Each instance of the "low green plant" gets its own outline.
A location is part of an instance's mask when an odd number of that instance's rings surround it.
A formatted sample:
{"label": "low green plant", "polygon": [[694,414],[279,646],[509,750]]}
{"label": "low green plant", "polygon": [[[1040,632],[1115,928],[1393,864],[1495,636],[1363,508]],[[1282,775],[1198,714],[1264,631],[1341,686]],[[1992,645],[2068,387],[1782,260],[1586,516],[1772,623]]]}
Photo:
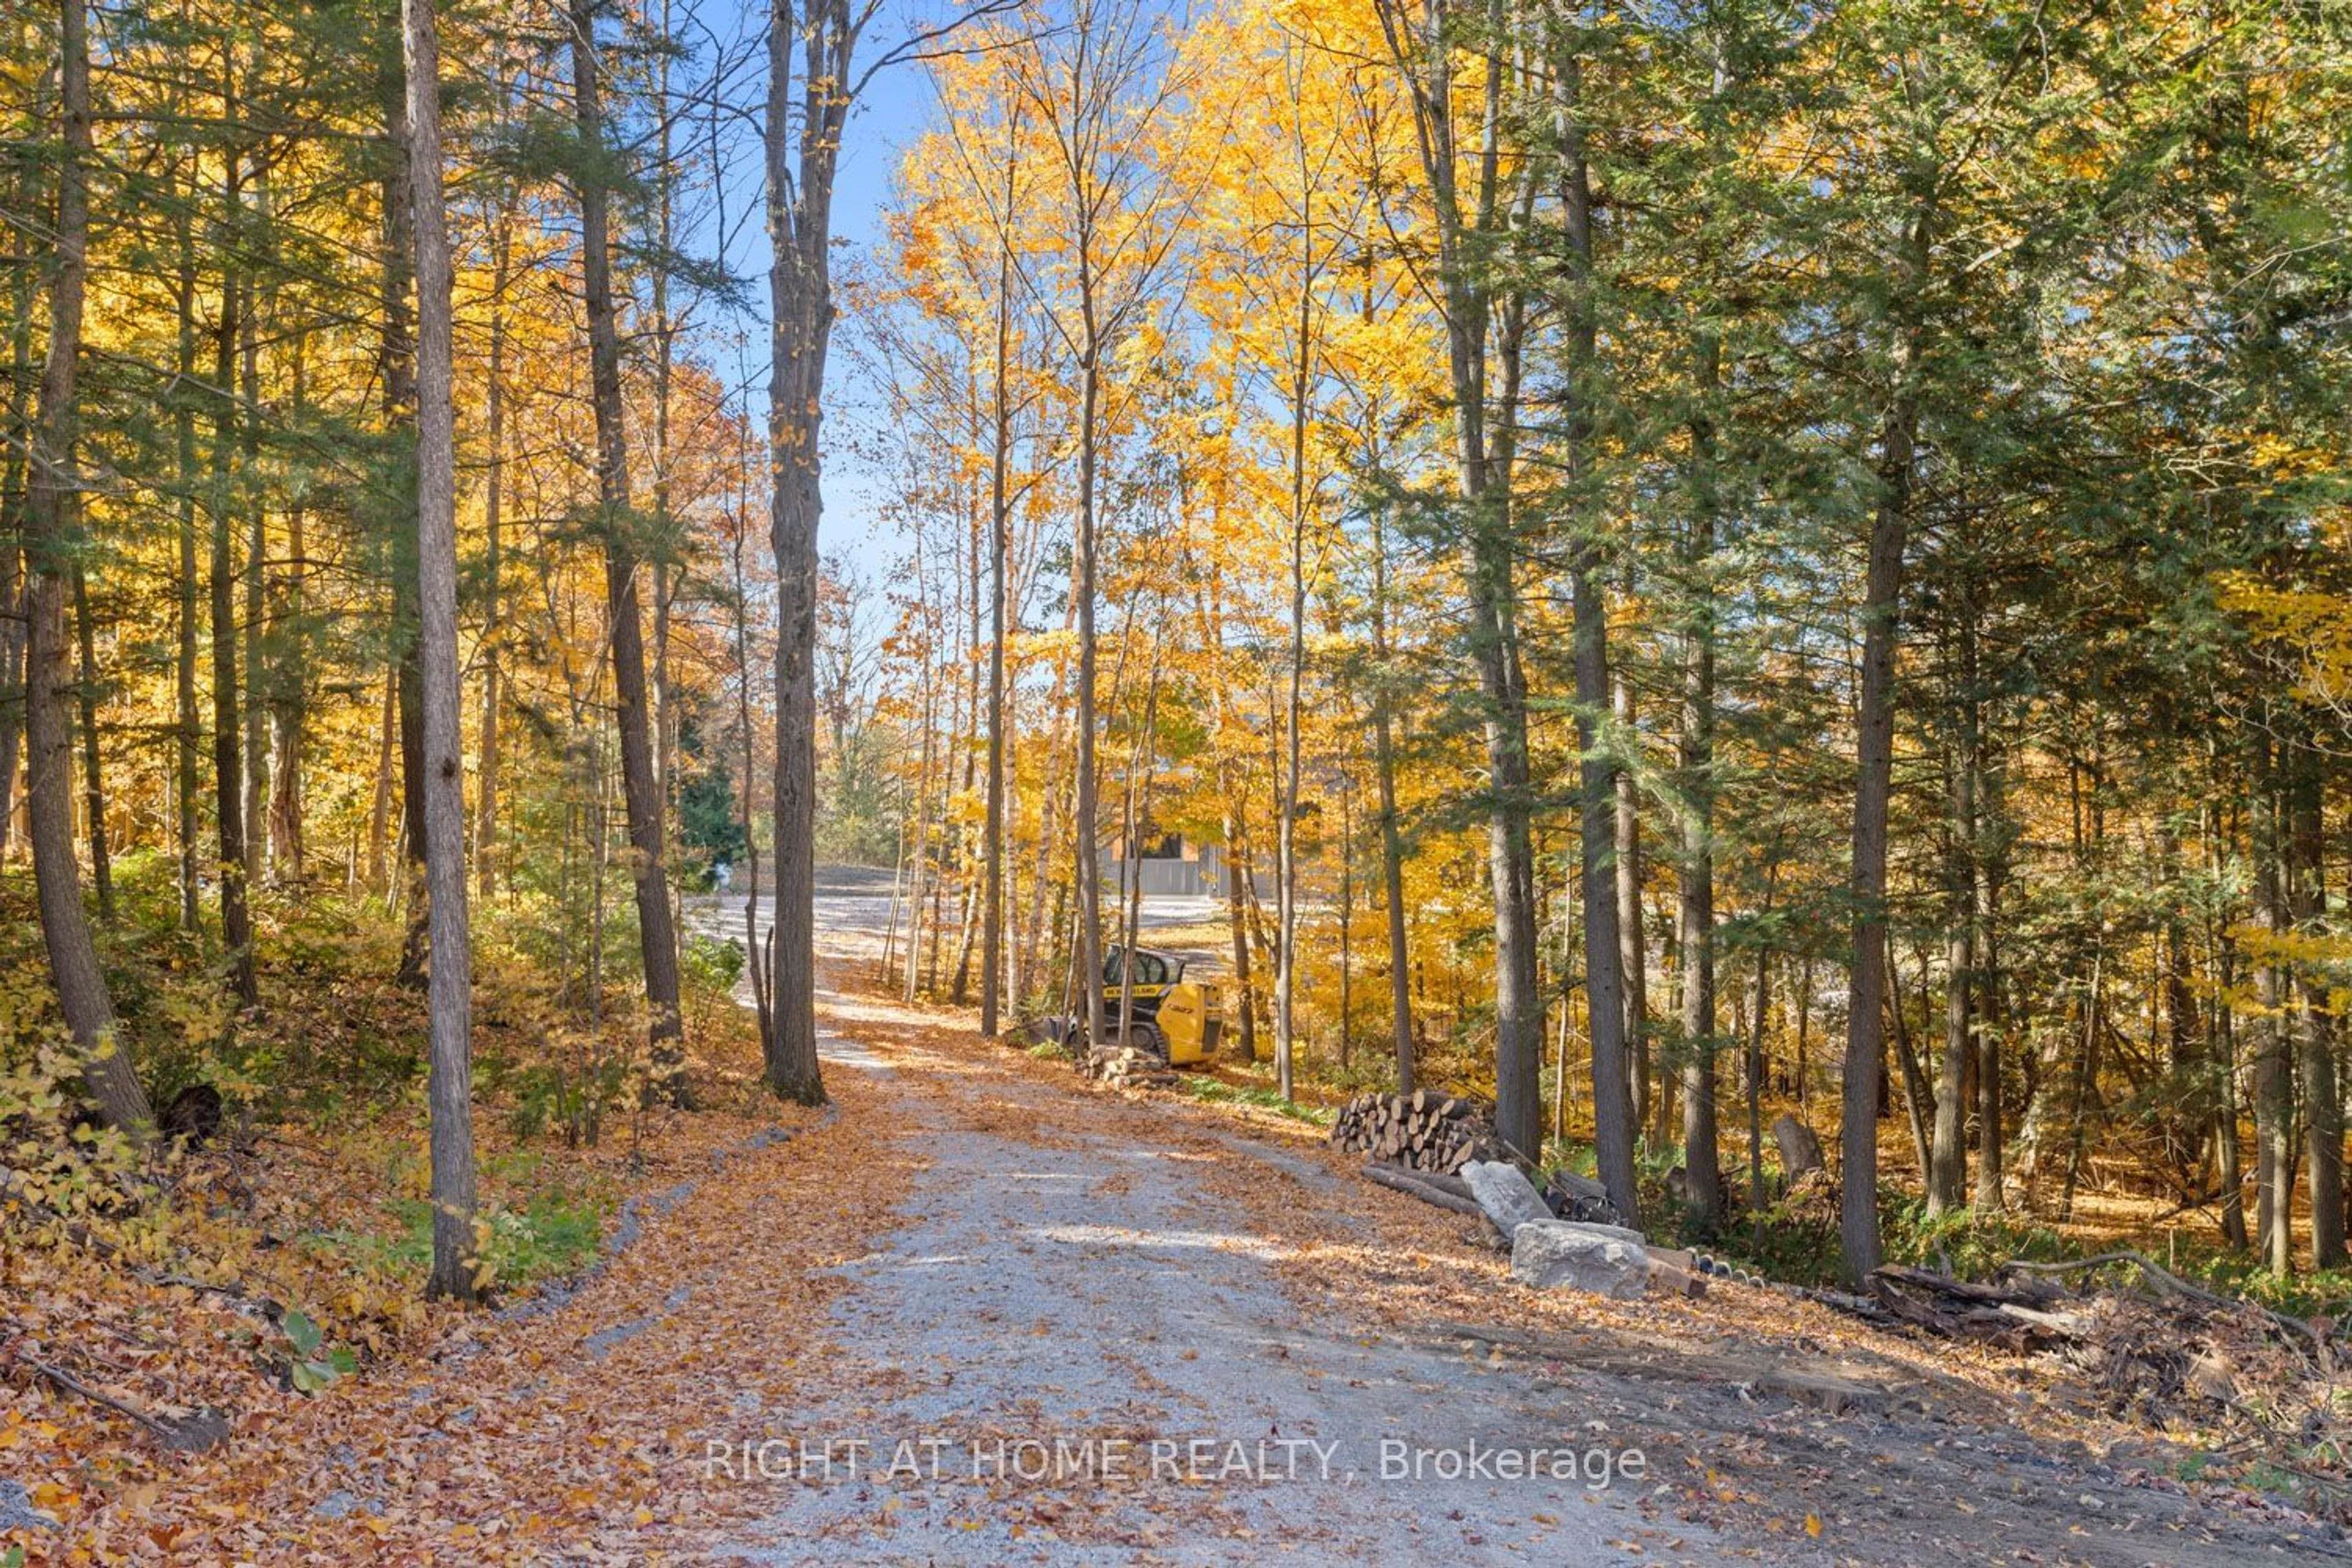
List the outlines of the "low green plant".
{"label": "low green plant", "polygon": [[321,1331],[312,1320],[299,1310],[287,1310],[279,1325],[287,1341],[289,1374],[297,1391],[312,1394],[357,1371],[355,1353],[344,1347],[324,1347]]}
{"label": "low green plant", "polygon": [[1297,1121],[1318,1125],[1328,1125],[1335,1114],[1332,1109],[1285,1100],[1276,1089],[1254,1085],[1235,1085],[1213,1078],[1194,1076],[1184,1079],[1186,1088],[1195,1100],[1212,1103],[1242,1103],[1264,1109]]}
{"label": "low green plant", "polygon": [[[559,1192],[536,1194],[521,1210],[487,1207],[478,1218],[485,1279],[508,1289],[577,1272],[593,1257],[602,1238],[604,1206],[587,1198]],[[432,1206],[426,1199],[407,1197],[388,1205],[399,1228],[392,1235],[345,1229],[310,1234],[304,1244],[335,1253],[363,1270],[384,1270],[420,1278],[430,1266]]]}

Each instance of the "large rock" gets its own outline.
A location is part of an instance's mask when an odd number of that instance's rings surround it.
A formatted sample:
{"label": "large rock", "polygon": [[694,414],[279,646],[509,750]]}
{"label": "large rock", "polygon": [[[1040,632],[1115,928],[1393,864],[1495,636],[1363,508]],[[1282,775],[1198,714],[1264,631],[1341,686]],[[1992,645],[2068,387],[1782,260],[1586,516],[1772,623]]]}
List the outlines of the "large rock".
{"label": "large rock", "polygon": [[1602,1233],[1602,1227],[1555,1220],[1534,1220],[1520,1225],[1514,1232],[1512,1272],[1521,1282],[1541,1289],[1570,1289],[1620,1300],[1637,1299],[1644,1293],[1652,1268],[1647,1252],[1638,1242]]}
{"label": "large rock", "polygon": [[1500,1161],[1469,1163],[1461,1172],[1480,1208],[1506,1238],[1513,1237],[1519,1226],[1535,1221],[1550,1221],[1553,1217],[1551,1210],[1530,1181],[1515,1164]]}

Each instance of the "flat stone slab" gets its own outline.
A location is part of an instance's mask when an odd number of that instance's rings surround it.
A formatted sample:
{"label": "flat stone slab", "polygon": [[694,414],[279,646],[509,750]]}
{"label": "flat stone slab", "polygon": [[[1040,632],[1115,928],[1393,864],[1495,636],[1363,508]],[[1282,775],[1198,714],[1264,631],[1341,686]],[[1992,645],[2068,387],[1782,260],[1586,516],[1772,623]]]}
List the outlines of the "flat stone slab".
{"label": "flat stone slab", "polygon": [[1499,1162],[1469,1162],[1460,1172],[1485,1215],[1505,1237],[1514,1236],[1519,1225],[1553,1219],[1551,1211],[1529,1179],[1513,1163]]}

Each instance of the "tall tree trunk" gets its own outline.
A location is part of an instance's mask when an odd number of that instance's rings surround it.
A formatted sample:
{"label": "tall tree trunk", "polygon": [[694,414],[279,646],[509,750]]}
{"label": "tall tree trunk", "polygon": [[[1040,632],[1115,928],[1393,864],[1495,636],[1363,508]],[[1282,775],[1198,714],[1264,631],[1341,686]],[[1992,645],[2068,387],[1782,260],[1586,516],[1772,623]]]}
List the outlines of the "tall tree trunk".
{"label": "tall tree trunk", "polygon": [[200,731],[197,695],[199,562],[195,507],[198,480],[194,394],[197,344],[194,306],[197,282],[191,208],[194,204],[196,182],[192,178],[174,222],[178,249],[176,382],[173,411],[178,482],[174,696],[175,708],[173,782],[177,834],[177,888],[180,929],[190,933],[198,931],[201,874],[199,848]]}
{"label": "tall tree trunk", "polygon": [[67,703],[72,682],[66,623],[67,584],[79,526],[78,361],[81,351],[89,227],[87,170],[93,155],[87,20],[82,0],[62,0],[59,15],[60,145],[55,268],[50,290],[48,348],[40,383],[23,521],[27,586],[27,816],[42,931],[61,1011],[81,1055],[83,1077],[105,1121],[143,1147],[152,1135],[153,1113],[118,1026],[84,907],[72,840],[72,771]]}
{"label": "tall tree trunk", "polygon": [[[304,736],[308,709],[306,689],[307,532],[305,508],[298,502],[288,510],[288,563],[280,577],[275,657],[269,700],[271,768],[268,827],[274,879],[299,885],[307,876],[304,823]],[[302,346],[299,339],[295,350],[295,401],[299,412],[305,401],[305,374]]]}
{"label": "tall tree trunk", "polygon": [[[393,898],[396,909],[404,894],[410,912],[395,979],[405,987],[421,988],[425,981],[429,915],[424,888],[425,761],[418,648],[419,594],[415,539],[404,535],[392,542],[393,707],[401,776],[398,866],[386,873],[404,879]],[[411,299],[413,284],[413,220],[405,68],[394,60],[385,72],[383,110],[392,153],[384,179],[383,256],[379,282],[383,327],[379,348],[385,423],[396,438],[415,442],[418,391]],[[415,471],[404,466],[404,501],[414,505]],[[391,832],[387,819],[378,838]]]}
{"label": "tall tree trunk", "polygon": [[1076,698],[1076,752],[1073,832],[1077,926],[1074,959],[1082,984],[1087,1041],[1099,1045],[1106,1037],[1101,988],[1099,837],[1097,824],[1097,754],[1096,542],[1100,347],[1093,323],[1092,278],[1087,252],[1082,249],[1080,268],[1081,307],[1087,320],[1080,371],[1076,536],[1073,557],[1071,591],[1077,609],[1077,666]]}
{"label": "tall tree trunk", "polygon": [[[831,208],[843,128],[855,90],[847,76],[856,36],[845,0],[814,0],[803,17],[792,0],[772,0],[764,147],[773,324],[769,435],[772,486],[772,539],[778,579],[778,634],[775,661],[777,726],[772,832],[776,858],[772,1002],[776,1017],[766,1078],[776,1094],[808,1103],[824,1101],[814,1010],[814,624],[818,584],[817,533],[822,510],[821,432],[824,372],[834,311],[830,283]],[[805,54],[802,105],[793,104],[793,50],[797,41]]]}
{"label": "tall tree trunk", "polygon": [[[1470,612],[1470,641],[1483,698],[1489,793],[1487,862],[1495,923],[1496,1121],[1501,1138],[1532,1158],[1540,1152],[1543,1114],[1539,1079],[1544,1006],[1538,985],[1525,691],[1517,640],[1517,608],[1507,471],[1498,473],[1489,432],[1489,351],[1494,303],[1477,251],[1507,221],[1497,197],[1502,189],[1501,115],[1507,65],[1496,40],[1483,58],[1486,113],[1475,148],[1464,147],[1453,61],[1458,45],[1442,7],[1382,6],[1379,18],[1412,92],[1422,160],[1436,214],[1436,238]],[[1622,1004],[1614,921],[1588,920],[1588,987],[1596,1013],[1592,1040],[1597,1077],[1623,1079],[1622,1022]],[[1601,1173],[1613,1200],[1630,1215],[1633,1201],[1632,1145],[1603,1110]],[[1589,843],[1588,879],[1605,874],[1607,839]],[[1591,961],[1596,927],[1611,949],[1597,967]],[[1466,153],[1474,172],[1467,202],[1460,180]],[[1579,620],[1580,689],[1588,626]],[[1587,582],[1576,595],[1580,614],[1591,601]]]}
{"label": "tall tree trunk", "polygon": [[1300,226],[1307,263],[1301,286],[1297,323],[1298,341],[1291,390],[1290,474],[1289,628],[1277,845],[1277,920],[1279,941],[1276,983],[1276,1070],[1278,1091],[1286,1102],[1293,1098],[1297,910],[1297,820],[1299,804],[1307,595],[1305,535],[1307,511],[1307,454],[1309,385],[1312,374],[1312,286],[1314,275],[1311,224]]}
{"label": "tall tree trunk", "polygon": [[[1394,682],[1388,643],[1388,590],[1384,510],[1376,504],[1370,510],[1373,588],[1371,606],[1373,651],[1378,684],[1374,696],[1375,763],[1380,805],[1383,888],[1390,974],[1391,1024],[1398,1094],[1412,1094],[1416,1082],[1410,973],[1410,956],[1402,882],[1402,850],[1396,788],[1396,761],[1392,710]],[[1238,958],[1240,954],[1241,927],[1237,917],[1234,928]]]}
{"label": "tall tree trunk", "polygon": [[[1012,247],[1000,245],[993,326],[992,402],[988,556],[989,627],[986,707],[986,773],[982,857],[981,1035],[993,1039],[999,1032],[1000,992],[1003,975],[1004,917],[1007,710],[1005,643],[1008,617],[1007,561],[1012,523],[1009,482],[1011,450],[1010,358],[1013,274]],[[1008,112],[1004,221],[1009,224],[1015,197],[1017,114]]]}
{"label": "tall tree trunk", "polygon": [[610,637],[625,804],[646,995],[650,1013],[650,1098],[681,1105],[687,1101],[678,950],[665,866],[664,805],[656,774],[639,590],[641,552],[635,537],[620,368],[619,342],[611,277],[608,203],[601,160],[605,157],[593,0],[572,0],[571,54],[575,117],[586,161],[575,182],[582,217],[584,301],[590,333],[592,393],[597,437],[597,479],[603,521]]}
{"label": "tall tree trunk", "polygon": [[1978,1120],[1978,1167],[1975,1205],[1981,1213],[1998,1213],[2004,1207],[2001,1068],[2002,1021],[1998,895],[2005,853],[2005,811],[2000,771],[1984,766],[1984,721],[1971,715],[1977,739],[1972,759],[1977,769],[1971,795],[1976,802],[1979,852],[1971,857],[1975,923],[1971,956],[1979,999],[1974,1031]]}
{"label": "tall tree trunk", "polygon": [[1716,537],[1715,490],[1716,433],[1710,405],[1719,371],[1719,346],[1712,334],[1702,333],[1696,356],[1700,410],[1691,422],[1695,506],[1684,554],[1688,623],[1684,633],[1679,757],[1684,807],[1682,852],[1678,863],[1681,1030],[1686,1058],[1684,1072],[1684,1144],[1689,1203],[1701,1227],[1719,1227],[1725,1212],[1717,1139],[1717,1013],[1713,842],[1716,633],[1711,574]]}
{"label": "tall tree trunk", "polygon": [[[246,534],[241,587],[242,618],[240,626],[247,690],[243,711],[242,763],[245,879],[248,889],[261,884],[266,875],[267,811],[268,798],[268,700],[272,680],[265,658],[268,512],[260,485],[259,443],[262,403],[258,369],[258,313],[260,294],[249,271],[243,280],[244,297],[238,321],[239,388],[247,415],[240,428]],[[267,176],[257,172],[254,183],[257,231],[266,247],[275,231]]]}
{"label": "tall tree trunk", "polygon": [[[2347,1259],[2344,1191],[2344,1120],[2335,1054],[2335,1021],[2327,979],[2305,964],[2298,967],[2294,1023],[2299,1041],[2313,1267],[2320,1271],[2341,1268]],[[2318,941],[2326,935],[2325,841],[2324,810],[2326,788],[2326,752],[2305,735],[2298,734],[2292,752],[2290,846],[2293,916],[2299,934]]]}
{"label": "tall tree trunk", "polygon": [[[484,623],[480,654],[482,675],[474,855],[476,879],[481,900],[489,901],[500,870],[499,834],[503,668],[501,574],[504,568],[503,509],[505,500],[507,295],[511,266],[510,211],[503,202],[493,225],[488,366],[484,392],[487,407],[487,464],[485,498]],[[499,89],[502,111],[507,89],[502,78]]]}
{"label": "tall tree trunk", "polygon": [[[1648,964],[1643,912],[1644,869],[1640,824],[1638,783],[1631,768],[1620,768],[1615,783],[1612,827],[1614,889],[1621,970],[1622,975],[1624,1031],[1630,1058],[1629,1077],[1632,1110],[1637,1133],[1646,1133],[1661,1148],[1670,1142],[1669,1120],[1675,1097],[1654,1059],[1654,1040],[1650,1023],[1647,984]],[[1637,718],[1631,685],[1621,671],[1612,671],[1612,719],[1620,735],[1635,735]]]}
{"label": "tall tree trunk", "polygon": [[1958,716],[1957,732],[1948,759],[1949,818],[1947,830],[1947,900],[1945,1029],[1935,1093],[1935,1118],[1926,1190],[1927,1212],[1932,1216],[1957,1210],[1966,1202],[1965,1089],[1970,1053],[1975,982],[1978,812],[1978,744],[1974,609],[1969,589],[1964,584],[1954,593],[1958,621],[1950,655],[1956,666],[1953,691],[1948,695]]}
{"label": "tall tree trunk", "polygon": [[234,270],[234,258],[241,253],[243,153],[234,129],[238,114],[233,47],[224,59],[222,90],[225,121],[228,123],[222,216],[225,247],[214,369],[216,405],[213,449],[214,491],[209,581],[212,646],[215,785],[219,857],[220,902],[233,990],[246,1006],[258,1001],[248,906],[235,595],[236,581],[233,522],[250,477],[238,473],[237,351],[240,342],[242,289]]}
{"label": "tall tree trunk", "polygon": [[[1580,521],[1570,563],[1580,774],[1587,999],[1592,1058],[1596,1159],[1601,1179],[1625,1223],[1635,1223],[1638,1195],[1634,1164],[1635,1138],[1625,1036],[1624,970],[1617,893],[1612,866],[1621,763],[1615,740],[1600,734],[1600,716],[1612,700],[1598,516],[1590,509]],[[1591,409],[1598,395],[1597,310],[1593,297],[1592,201],[1581,116],[1580,60],[1570,55],[1555,62],[1559,125],[1563,151],[1562,206],[1573,296],[1567,332],[1571,393],[1568,462],[1571,485],[1587,481],[1594,423]]]}
{"label": "tall tree trunk", "polygon": [[[26,586],[23,557],[24,510],[28,502],[28,437],[37,416],[28,391],[34,382],[32,350],[37,268],[22,265],[15,268],[15,286],[10,303],[12,322],[10,364],[5,396],[5,452],[0,456],[0,863],[11,858],[16,847],[17,781],[26,727]],[[182,386],[190,379],[184,363]]]}
{"label": "tall tree trunk", "polygon": [[86,830],[89,849],[93,885],[100,921],[110,927],[116,921],[116,907],[106,821],[108,800],[103,780],[100,740],[98,725],[100,685],[95,649],[95,631],[85,569],[78,561],[71,569],[71,586],[79,662],[78,703],[86,795]]}
{"label": "tall tree trunk", "polygon": [[2286,1019],[2287,984],[2280,950],[2289,924],[2284,887],[2284,830],[2279,820],[2280,776],[2284,770],[2266,734],[2256,735],[2254,784],[2250,812],[2255,922],[2263,942],[2255,975],[2260,1015],[2256,1020],[2255,1110],[2257,1142],[2257,1241],[2268,1268],[2283,1277],[2292,1271],[2291,1184],[2294,1161],[2292,1053]]}
{"label": "tall tree trunk", "polygon": [[[1862,615],[1864,631],[1856,722],[1856,788],[1852,833],[1853,959],[1842,1100],[1842,1235],[1843,1268],[1849,1282],[1859,1285],[1882,1260],[1877,1191],[1877,1121],[1885,1047],[1887,826],[1892,780],[1895,663],[1904,561],[1912,492],[1917,407],[1911,382],[1919,356],[1920,336],[1913,331],[1896,368],[1897,384],[1880,434],[1879,499],[1871,527]],[[1927,236],[1925,216],[1913,225],[1910,239],[1915,275],[1923,274]]]}
{"label": "tall tree trunk", "polygon": [[457,650],[452,321],[452,270],[443,195],[438,52],[433,0],[404,0],[408,123],[419,327],[417,405],[419,662],[426,766],[425,822],[431,952],[428,1005],[430,1045],[429,1084],[433,1257],[429,1293],[469,1301],[475,1296],[475,1182],[470,1084],[471,963],[467,894],[466,826]]}
{"label": "tall tree trunk", "polygon": [[379,896],[389,893],[387,860],[391,852],[391,820],[394,789],[394,765],[398,738],[397,694],[399,679],[396,667],[386,672],[378,729],[379,742],[369,824],[367,886]]}

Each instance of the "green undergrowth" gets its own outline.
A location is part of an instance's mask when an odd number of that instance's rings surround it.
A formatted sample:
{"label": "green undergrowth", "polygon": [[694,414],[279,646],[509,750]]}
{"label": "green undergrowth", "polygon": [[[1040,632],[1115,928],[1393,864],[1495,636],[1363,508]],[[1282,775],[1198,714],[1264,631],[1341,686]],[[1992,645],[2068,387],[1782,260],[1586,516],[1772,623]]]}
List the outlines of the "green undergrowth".
{"label": "green undergrowth", "polygon": [[1192,1074],[1184,1079],[1185,1089],[1194,1099],[1208,1103],[1248,1104],[1311,1125],[1328,1126],[1336,1114],[1330,1108],[1285,1100],[1276,1089],[1253,1084],[1237,1085],[1212,1077]]}

